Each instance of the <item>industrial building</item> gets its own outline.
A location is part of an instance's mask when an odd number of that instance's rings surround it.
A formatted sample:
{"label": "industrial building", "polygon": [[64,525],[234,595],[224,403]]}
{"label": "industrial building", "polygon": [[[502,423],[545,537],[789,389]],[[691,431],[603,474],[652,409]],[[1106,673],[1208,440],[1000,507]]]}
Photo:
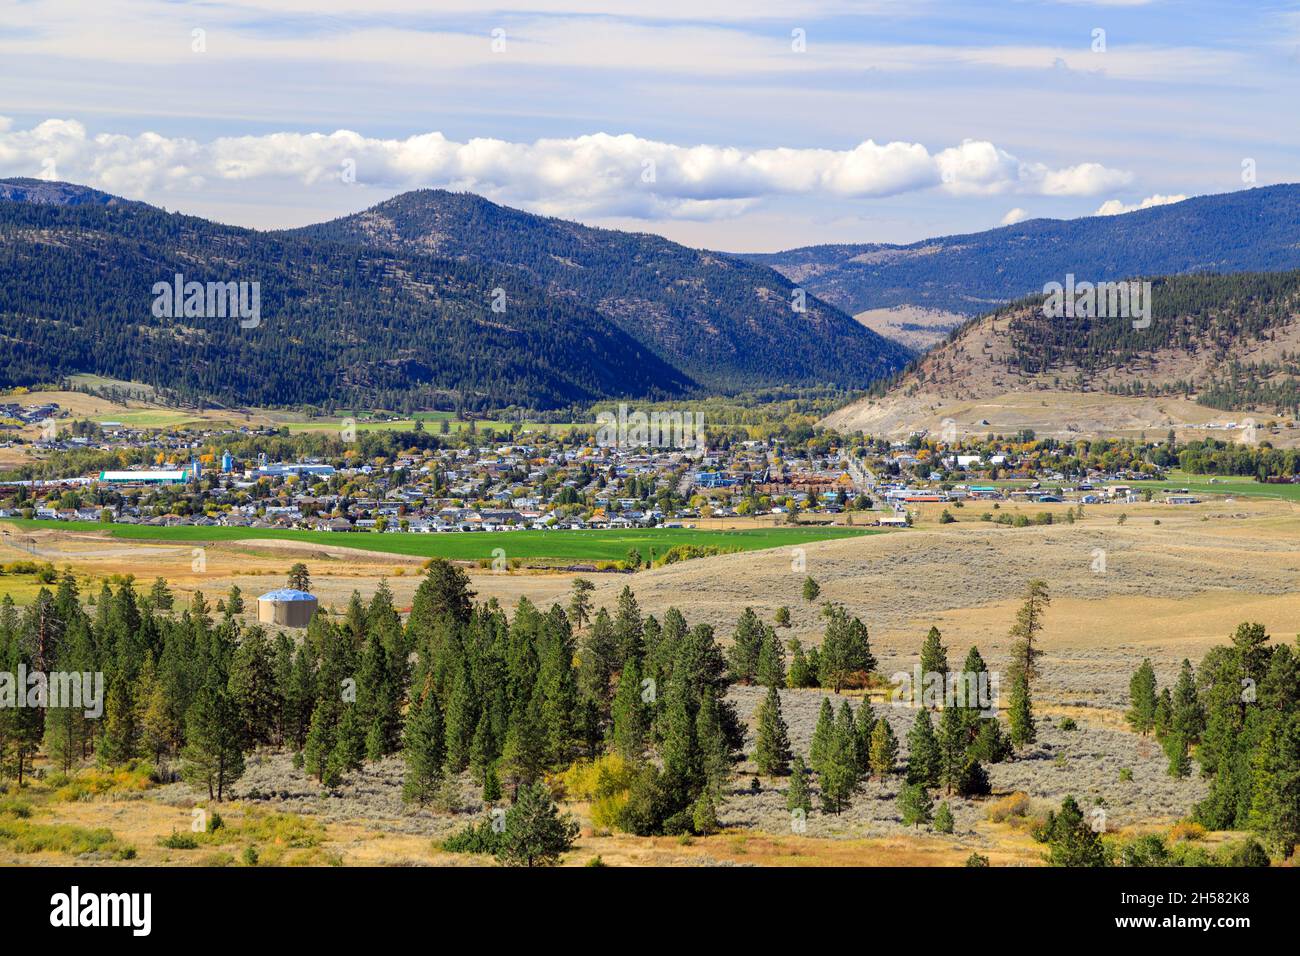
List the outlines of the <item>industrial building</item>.
{"label": "industrial building", "polygon": [[315,596],[308,592],[287,588],[269,591],[258,598],[258,622],[264,624],[275,624],[291,627],[307,627],[318,609],[318,602]]}

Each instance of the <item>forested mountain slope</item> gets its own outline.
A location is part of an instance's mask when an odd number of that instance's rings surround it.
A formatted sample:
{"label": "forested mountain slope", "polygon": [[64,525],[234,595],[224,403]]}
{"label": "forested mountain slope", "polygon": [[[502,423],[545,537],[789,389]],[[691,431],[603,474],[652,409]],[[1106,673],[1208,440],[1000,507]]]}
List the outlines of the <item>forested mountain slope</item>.
{"label": "forested mountain slope", "polygon": [[1200,197],[1113,216],[1093,216],[1070,220],[1035,219],[979,233],[933,238],[905,245],[875,244],[819,245],[745,258],[771,266],[848,313],[910,305],[973,316],[1042,289],[1047,282],[1064,282],[1067,272],[1087,281],[1107,281],[1135,275],[1163,275],[1202,272],[1268,271],[1300,268],[1300,185],[1288,184]]}
{"label": "forested mountain slope", "polygon": [[[402,409],[463,400],[467,405],[551,407],[609,397],[668,397],[693,391],[693,381],[581,302],[549,294],[520,271],[419,253],[364,248],[301,235],[261,233],[167,212],[68,184],[10,181],[2,184],[11,199],[0,199],[0,384],[13,385],[45,382],[83,371],[163,387],[183,398],[263,405],[326,404],[341,408],[378,406]],[[154,283],[172,281],[178,272],[189,282],[258,282],[261,324],[245,329],[235,317],[156,317]],[[504,312],[493,311],[493,290],[505,283],[511,291]]]}
{"label": "forested mountain slope", "polygon": [[485,270],[518,270],[558,299],[587,305],[699,382],[719,391],[768,385],[829,383],[858,388],[903,366],[912,352],[858,324],[842,312],[807,294],[805,311],[792,309],[795,285],[773,270],[727,255],[688,248],[657,236],[598,229],[500,206],[472,194],[422,190],[406,193],[358,214],[295,231],[292,235],[361,243],[391,252],[433,254],[472,263]]}

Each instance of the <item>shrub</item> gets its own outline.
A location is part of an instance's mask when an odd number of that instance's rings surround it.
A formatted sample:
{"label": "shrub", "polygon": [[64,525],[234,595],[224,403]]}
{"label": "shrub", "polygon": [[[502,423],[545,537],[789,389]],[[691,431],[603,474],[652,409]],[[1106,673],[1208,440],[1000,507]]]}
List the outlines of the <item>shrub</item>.
{"label": "shrub", "polygon": [[1131,768],[1121,768],[1119,772],[1119,780],[1122,782],[1129,782],[1133,781],[1133,773]]}
{"label": "shrub", "polygon": [[1169,836],[1171,841],[1180,842],[1191,842],[1203,840],[1207,831],[1203,825],[1192,821],[1180,821],[1171,828]]}
{"label": "shrub", "polygon": [[992,803],[987,809],[986,814],[990,821],[996,823],[1002,823],[1013,817],[1026,817],[1031,809],[1031,802],[1029,797],[1026,793],[1017,791]]}
{"label": "shrub", "polygon": [[1270,859],[1267,852],[1255,839],[1251,838],[1240,842],[1226,845],[1216,853],[1216,859],[1220,861],[1222,865],[1232,867],[1266,867],[1270,865]]}
{"label": "shrub", "polygon": [[965,862],[966,867],[982,868],[990,866],[989,857],[981,855],[976,852],[972,852]]}
{"label": "shrub", "polygon": [[196,849],[199,845],[197,838],[191,834],[187,833],[183,833],[173,830],[168,836],[159,838],[159,842],[160,846],[170,849],[185,850]]}
{"label": "shrub", "polygon": [[486,818],[476,825],[471,823],[436,845],[446,852],[463,853],[495,854],[501,846],[501,834],[493,829],[493,822],[491,818]]}
{"label": "shrub", "polygon": [[1078,731],[1078,724],[1070,717],[1063,717],[1058,726],[1061,731]]}

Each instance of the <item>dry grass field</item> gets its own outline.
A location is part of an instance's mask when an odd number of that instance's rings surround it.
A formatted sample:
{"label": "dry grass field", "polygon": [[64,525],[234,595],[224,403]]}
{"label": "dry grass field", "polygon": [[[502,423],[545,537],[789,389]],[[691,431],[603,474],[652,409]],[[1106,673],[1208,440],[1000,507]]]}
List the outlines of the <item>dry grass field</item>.
{"label": "dry grass field", "polygon": [[[769,621],[783,604],[792,610],[792,627],[781,636],[820,641],[819,609],[801,600],[802,581],[810,574],[821,584],[821,599],[839,602],[867,622],[883,674],[911,670],[928,627],[938,625],[954,660],[976,644],[993,670],[1006,666],[1009,626],[1027,579],[1050,581],[1053,599],[1043,638],[1043,675],[1035,693],[1039,740],[1018,760],[989,767],[994,796],[980,801],[952,801],[957,829],[950,837],[902,828],[895,801],[898,783],[869,782],[843,815],[810,814],[806,833],[792,833],[782,780],[750,790],[750,766],[743,763],[719,812],[724,832],[708,838],[640,838],[596,831],[583,803],[569,803],[584,829],[567,865],[580,865],[599,855],[606,864],[719,865],[959,865],[974,850],[1004,865],[1039,865],[1042,848],[1028,836],[1029,820],[1067,794],[1106,811],[1111,830],[1167,829],[1205,794],[1201,779],[1171,780],[1158,745],[1129,733],[1122,720],[1130,673],[1144,656],[1153,659],[1161,684],[1172,680],[1183,657],[1195,660],[1244,620],[1262,621],[1277,641],[1292,641],[1300,627],[1300,507],[1282,500],[1240,499],[1182,507],[1157,504],[1094,506],[1074,525],[1063,521],[1064,505],[1003,505],[999,511],[1054,512],[1055,524],[1015,528],[979,520],[985,505],[953,509],[957,523],[939,525],[937,507],[924,506],[915,527],[904,532],[702,559],[631,575],[595,574],[596,602],[612,605],[623,586],[632,586],[644,611],[660,615],[671,606],[684,608],[689,621],[713,624],[725,644],[738,613],[748,605]],[[347,777],[338,789],[324,794],[284,753],[258,753],[221,813],[233,825],[229,843],[188,850],[164,848],[158,840],[188,825],[197,794],[179,783],[67,802],[32,787],[33,821],[108,830],[137,854],[131,862],[240,864],[245,845],[254,845],[260,859],[307,864],[468,864],[484,860],[440,852],[434,842],[482,814],[483,807],[471,782],[462,780],[460,813],[408,807],[400,799],[401,762],[396,757]],[[282,583],[290,562],[306,560],[323,605],[340,611],[354,588],[367,596],[386,578],[401,609],[408,607],[419,577],[419,562],[343,549],[304,549],[238,542],[207,548],[199,571],[188,547],[127,544],[86,534],[36,532],[37,556],[74,569],[86,586],[126,573],[146,584],[161,574],[183,598],[201,588],[212,602],[235,582],[249,598]],[[470,575],[480,598],[495,597],[508,607],[524,596],[542,606],[566,599],[573,574],[489,573],[475,568]],[[806,753],[824,690],[790,690],[781,695],[794,749]],[[873,704],[903,740],[915,712],[887,704],[878,690]],[[990,807],[1016,791],[1027,794],[1027,813],[993,822]],[[288,814],[276,826],[311,829],[310,837],[268,834],[266,821],[239,827],[247,815]],[[67,852],[18,853],[0,841],[0,863],[68,859]],[[751,721],[760,692],[739,686],[730,693],[742,717]],[[18,578],[0,578],[0,588],[23,600]],[[97,849],[77,858],[116,862],[109,852]],[[0,561],[32,555],[8,547]],[[1060,729],[1068,715],[1080,729]]]}

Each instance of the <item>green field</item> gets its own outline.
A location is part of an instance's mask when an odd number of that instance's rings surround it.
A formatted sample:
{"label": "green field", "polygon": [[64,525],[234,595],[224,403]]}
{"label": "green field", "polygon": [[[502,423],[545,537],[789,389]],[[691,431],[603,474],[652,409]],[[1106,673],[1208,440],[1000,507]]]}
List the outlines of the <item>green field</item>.
{"label": "green field", "polygon": [[4,523],[26,530],[98,531],[119,539],[167,542],[210,542],[265,539],[275,539],[421,557],[441,557],[463,560],[491,559],[495,549],[503,549],[507,559],[533,559],[554,561],[621,561],[633,547],[646,558],[663,555],[671,546],[688,545],[743,551],[795,546],[816,541],[882,533],[880,529],[826,528],[781,528],[726,531],[687,529],[580,530],[404,534],[232,528],[175,527],[171,528],[100,524],[93,522],[55,522],[5,518]]}
{"label": "green field", "polygon": [[[1159,492],[1186,489],[1191,493],[1220,496],[1258,497],[1300,502],[1300,484],[1284,484],[1274,485],[1260,483],[1251,478],[1235,476],[1191,475],[1172,470],[1167,480],[1156,481],[1108,482],[1108,485],[1125,484],[1139,491],[1146,489]],[[972,481],[968,484],[992,484],[1001,488],[1029,487],[1031,481],[1024,479],[1004,479],[991,482]],[[1059,485],[1076,486],[1077,482],[1056,482],[1042,479],[1041,490],[1047,491]]]}
{"label": "green field", "polygon": [[1149,487],[1163,489],[1187,489],[1192,493],[1203,494],[1260,497],[1300,502],[1300,484],[1262,484],[1250,478],[1231,476],[1186,475],[1174,471],[1168,481],[1135,483],[1136,488]]}

